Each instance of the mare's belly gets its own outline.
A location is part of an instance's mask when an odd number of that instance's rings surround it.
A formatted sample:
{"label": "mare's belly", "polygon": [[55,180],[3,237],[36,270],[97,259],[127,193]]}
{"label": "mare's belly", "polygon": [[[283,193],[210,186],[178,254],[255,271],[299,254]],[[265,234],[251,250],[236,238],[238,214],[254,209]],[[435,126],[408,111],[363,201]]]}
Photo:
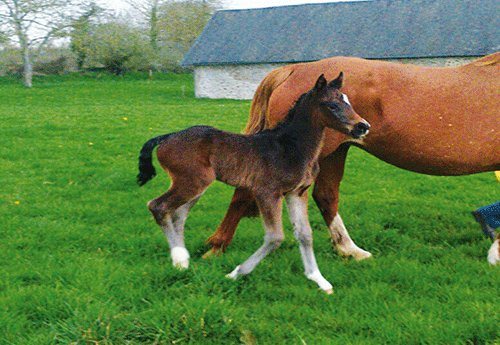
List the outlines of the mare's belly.
{"label": "mare's belly", "polygon": [[464,175],[496,170],[500,170],[500,152],[494,142],[486,142],[481,144],[477,143],[469,143],[465,141],[458,143],[444,143],[434,140],[422,141],[418,143],[414,143],[403,140],[399,142],[387,142],[373,143],[366,145],[365,150],[382,160],[403,169],[424,174],[445,176]]}

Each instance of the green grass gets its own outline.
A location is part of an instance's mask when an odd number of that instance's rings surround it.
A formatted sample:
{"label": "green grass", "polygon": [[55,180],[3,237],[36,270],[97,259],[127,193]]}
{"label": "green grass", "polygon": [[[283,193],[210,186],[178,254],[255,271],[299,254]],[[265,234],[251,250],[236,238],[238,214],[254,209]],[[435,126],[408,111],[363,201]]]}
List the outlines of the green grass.
{"label": "green grass", "polygon": [[9,80],[0,80],[0,174],[2,181],[0,188],[0,344],[400,344],[500,344],[499,268],[491,267],[485,260],[489,244],[472,218],[469,211],[500,199],[500,189],[493,173],[451,178],[424,176],[394,168],[355,148],[350,152],[341,194],[341,214],[355,242],[375,255],[373,259],[361,262],[339,257],[331,248],[328,232],[315,206],[311,203],[310,216],[315,233],[315,251],[322,273],[334,286],[335,294],[327,296],[303,276],[299,252],[288,220],[284,220],[287,238],[280,249],[264,260],[250,275],[234,281],[224,277],[261,245],[263,232],[259,219],[243,219],[235,239],[225,255],[205,261],[200,256],[208,249],[203,243],[222,219],[233,190],[219,183],[213,184],[192,212],[186,226],[186,243],[192,257],[189,270],[177,271],[171,265],[167,242],[147,210],[146,202],[168,189],[169,179],[163,172],[141,189],[135,185],[138,152],[146,139],[199,123],[239,132],[245,125],[250,105],[248,101],[194,99],[192,76],[168,74],[150,79],[132,75],[123,79],[104,76],[67,76],[37,80],[30,91]]}

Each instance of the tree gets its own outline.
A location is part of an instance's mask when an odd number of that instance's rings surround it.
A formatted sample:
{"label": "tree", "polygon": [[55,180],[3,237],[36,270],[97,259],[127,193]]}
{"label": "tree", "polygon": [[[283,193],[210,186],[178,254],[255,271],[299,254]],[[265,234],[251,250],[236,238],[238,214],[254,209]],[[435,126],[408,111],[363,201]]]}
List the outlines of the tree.
{"label": "tree", "polygon": [[182,44],[185,48],[189,48],[204,27],[211,16],[211,9],[206,2],[190,0],[191,1],[173,2],[165,3],[162,7],[160,22],[162,36],[162,40],[170,45]]}
{"label": "tree", "polygon": [[2,32],[0,32],[0,45],[2,45],[8,42],[8,38],[6,34]]}
{"label": "tree", "polygon": [[147,28],[151,50],[154,55],[153,60],[162,61],[172,64],[177,64],[189,49],[208,21],[218,6],[220,0],[145,0],[138,4],[136,0],[127,1],[141,14],[144,19],[143,25]]}
{"label": "tree", "polygon": [[105,11],[96,5],[91,3],[91,8],[73,23],[72,28],[70,49],[76,54],[77,66],[78,70],[82,69],[92,43],[92,31],[96,24],[93,20]]}
{"label": "tree", "polygon": [[143,23],[147,28],[149,39],[150,44],[153,50],[158,50],[158,40],[159,32],[158,21],[159,9],[162,4],[167,1],[163,0],[147,0],[137,3],[137,0],[128,0],[127,2],[137,11],[140,13],[145,21]]}
{"label": "tree", "polygon": [[[117,75],[122,75],[126,68],[126,64],[135,58],[139,58],[144,55],[147,50],[147,39],[141,30],[126,23],[122,23],[115,20],[106,23],[94,25],[88,28],[84,42],[85,46],[76,48],[85,52],[89,64],[101,64],[109,71]],[[71,45],[78,45],[75,41]]]}
{"label": "tree", "polygon": [[0,0],[0,26],[5,34],[19,46],[22,57],[24,67],[23,76],[23,82],[26,87],[31,87],[33,71],[32,62],[32,54],[34,49],[40,49],[54,38],[62,37],[67,35],[72,24],[78,17],[88,9],[90,5],[88,2],[79,0]]}

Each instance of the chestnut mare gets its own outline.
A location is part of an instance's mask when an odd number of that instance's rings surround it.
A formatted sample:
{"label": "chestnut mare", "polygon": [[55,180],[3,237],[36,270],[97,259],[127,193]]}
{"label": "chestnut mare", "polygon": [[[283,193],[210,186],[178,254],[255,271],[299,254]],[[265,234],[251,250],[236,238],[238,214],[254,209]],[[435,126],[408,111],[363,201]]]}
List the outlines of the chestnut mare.
{"label": "chestnut mare", "polygon": [[307,216],[307,189],[314,181],[319,170],[318,160],[326,127],[333,128],[360,140],[368,132],[369,124],[353,111],[345,96],[339,92],[343,80],[342,73],[329,84],[323,75],[319,77],[311,90],[300,97],[295,105],[289,112],[284,123],[275,129],[249,135],[229,133],[207,126],[194,126],[182,131],[153,138],[144,145],[140,153],[138,182],[142,186],[156,175],[152,160],[152,151],[158,144],[157,157],[161,165],[171,175],[172,185],[166,193],[149,202],[148,206],[156,221],[162,228],[168,240],[174,266],[187,269],[190,256],[185,247],[183,232],[186,219],[191,208],[215,179],[233,186],[250,190],[258,204],[266,232],[263,246],[227,276],[233,278],[250,273],[267,254],[279,247],[284,237],[281,222],[281,211],[283,196],[286,200],[289,214],[294,227],[307,277],[317,283],[322,290],[332,293],[332,286],[321,274],[316,263],[312,247],[312,232]]}
{"label": "chestnut mare", "polygon": [[[500,169],[500,53],[495,53],[459,67],[447,68],[431,68],[346,57],[335,57],[315,62],[290,65],[273,70],[260,84],[253,98],[250,116],[246,129],[246,133],[255,133],[267,128],[272,128],[281,122],[297,97],[311,86],[319,72],[329,77],[343,70],[347,75],[341,92],[347,94],[355,111],[372,124],[370,135],[363,140],[354,140],[339,132],[327,130],[319,161],[320,169],[313,191],[313,196],[329,229],[333,243],[341,255],[352,256],[359,260],[371,257],[370,253],[358,247],[351,239],[338,212],[339,196],[339,186],[343,176],[346,156],[350,145],[355,145],[384,161],[406,170],[433,175],[464,175]],[[241,217],[252,215],[253,195],[246,189],[237,189],[224,219],[213,236],[206,241],[214,247],[205,256],[223,251],[230,243]],[[499,246],[496,242],[496,258],[500,261],[498,251]]]}

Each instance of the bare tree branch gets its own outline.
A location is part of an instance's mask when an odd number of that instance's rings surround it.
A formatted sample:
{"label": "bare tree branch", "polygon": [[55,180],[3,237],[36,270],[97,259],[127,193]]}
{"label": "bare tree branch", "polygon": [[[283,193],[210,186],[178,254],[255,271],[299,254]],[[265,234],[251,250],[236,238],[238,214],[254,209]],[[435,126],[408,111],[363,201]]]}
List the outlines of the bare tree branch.
{"label": "bare tree branch", "polygon": [[58,33],[62,32],[72,24],[90,5],[90,0],[78,1],[80,0],[0,0],[0,27],[3,33],[11,39],[14,43],[18,44],[23,58],[24,68],[24,86],[31,87],[32,72],[31,51],[35,48],[41,49],[46,44]]}

